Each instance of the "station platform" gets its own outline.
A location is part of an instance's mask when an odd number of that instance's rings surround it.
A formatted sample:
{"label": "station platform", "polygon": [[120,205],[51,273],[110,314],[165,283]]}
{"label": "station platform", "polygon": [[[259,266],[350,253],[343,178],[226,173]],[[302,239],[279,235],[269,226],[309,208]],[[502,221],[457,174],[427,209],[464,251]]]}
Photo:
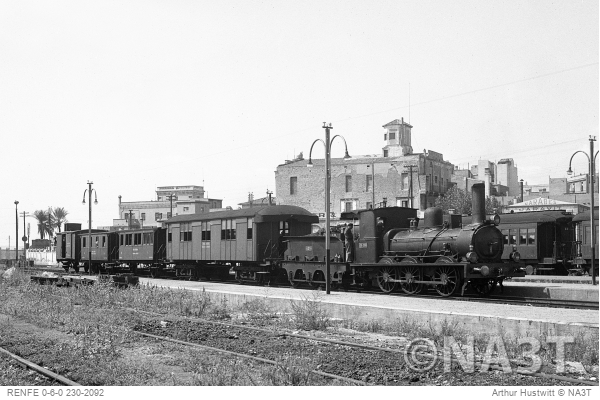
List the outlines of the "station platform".
{"label": "station platform", "polygon": [[[496,296],[502,296],[519,297],[574,301],[599,301],[599,286],[591,284],[591,277],[573,277],[569,276],[559,277],[551,277],[549,276],[544,279],[538,279],[534,276],[527,276],[522,278],[513,278],[504,282],[502,295],[497,287],[493,295]],[[580,278],[588,278],[587,282]]]}
{"label": "station platform", "polygon": [[[140,284],[200,291],[204,290],[212,296],[215,301],[226,301],[229,305],[240,306],[244,303],[259,299],[280,312],[289,312],[291,302],[318,301],[331,317],[368,323],[375,321],[383,323],[391,321],[403,320],[409,323],[415,323],[435,329],[450,325],[465,333],[485,333],[491,335],[516,336],[584,336],[598,339],[599,315],[598,310],[584,310],[526,306],[474,301],[466,301],[450,298],[436,298],[377,293],[358,293],[351,291],[333,291],[328,295],[323,291],[277,287],[269,287],[205,281],[176,281],[172,280],[140,278]],[[513,282],[516,286],[523,283]]]}

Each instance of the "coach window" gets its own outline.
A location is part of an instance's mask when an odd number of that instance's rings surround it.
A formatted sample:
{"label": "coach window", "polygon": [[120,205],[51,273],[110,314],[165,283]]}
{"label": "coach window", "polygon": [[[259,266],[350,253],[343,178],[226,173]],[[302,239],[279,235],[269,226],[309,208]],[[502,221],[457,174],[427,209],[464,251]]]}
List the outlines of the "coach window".
{"label": "coach window", "polygon": [[103,236],[102,239],[102,247],[106,247],[106,236]]}
{"label": "coach window", "polygon": [[201,225],[202,229],[202,233],[201,240],[204,241],[210,241],[211,239],[210,231],[210,227],[209,223],[205,222],[202,222]]}
{"label": "coach window", "polygon": [[97,236],[95,236],[95,247],[99,247],[99,237]]}
{"label": "coach window", "polygon": [[[167,237],[168,242],[172,242],[172,233],[173,232],[169,231]],[[170,227],[169,229],[171,229]]]}
{"label": "coach window", "polygon": [[249,240],[253,238],[253,218],[248,218],[247,221],[247,239],[249,239]]}
{"label": "coach window", "polygon": [[222,220],[221,227],[221,240],[226,240],[227,233],[227,229],[226,220]]}
{"label": "coach window", "polygon": [[142,234],[141,233],[138,233],[134,234],[134,245],[140,245],[141,243],[141,238]]}
{"label": "coach window", "polygon": [[527,245],[527,229],[520,229],[519,232],[519,245]]}
{"label": "coach window", "polygon": [[280,228],[280,235],[289,235],[289,222],[285,221],[280,221],[279,230]]}
{"label": "coach window", "polygon": [[231,240],[236,240],[236,231],[237,225],[235,220],[230,220],[230,229],[231,233],[230,236]]}
{"label": "coach window", "polygon": [[509,232],[509,244],[511,245],[515,245],[516,243],[516,229],[510,229]]}
{"label": "coach window", "polygon": [[120,244],[121,246],[124,245],[124,236],[122,233],[120,236],[119,234],[120,240]]}
{"label": "coach window", "polygon": [[508,230],[502,230],[503,240],[504,245],[508,245],[509,244],[508,235]]}
{"label": "coach window", "polygon": [[84,235],[82,238],[82,247],[87,247],[86,244],[86,238]]}
{"label": "coach window", "polygon": [[528,232],[528,244],[531,245],[535,245],[536,241],[536,234],[535,229],[529,229]]}

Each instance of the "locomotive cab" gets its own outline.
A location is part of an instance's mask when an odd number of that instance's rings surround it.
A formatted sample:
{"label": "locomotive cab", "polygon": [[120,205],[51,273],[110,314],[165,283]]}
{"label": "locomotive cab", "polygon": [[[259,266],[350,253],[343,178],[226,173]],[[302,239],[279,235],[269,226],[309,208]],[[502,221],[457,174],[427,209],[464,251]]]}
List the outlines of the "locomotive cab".
{"label": "locomotive cab", "polygon": [[410,220],[416,220],[417,216],[417,209],[398,207],[387,207],[367,210],[362,210],[356,213],[352,212],[342,213],[341,218],[346,220],[358,218],[360,227],[360,234],[357,241],[355,239],[355,253],[356,257],[355,262],[360,263],[368,263],[381,258],[388,246],[385,238],[390,236],[391,231],[395,232],[410,229]]}

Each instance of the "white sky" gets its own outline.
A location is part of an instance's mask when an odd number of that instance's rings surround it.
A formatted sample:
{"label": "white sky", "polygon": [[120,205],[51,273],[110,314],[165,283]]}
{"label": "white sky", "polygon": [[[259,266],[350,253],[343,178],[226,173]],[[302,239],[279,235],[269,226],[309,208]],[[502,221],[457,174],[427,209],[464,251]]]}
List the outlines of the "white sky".
{"label": "white sky", "polygon": [[[409,84],[414,152],[430,149],[442,153],[445,159],[464,168],[480,159],[514,158],[520,177],[529,183],[548,183],[548,177],[564,177],[572,152],[589,149],[588,135],[598,135],[599,85],[599,13],[597,0],[439,1],[324,0],[314,1],[17,1],[0,0],[0,128],[2,133],[0,211],[0,246],[15,245],[15,200],[19,200],[19,212],[62,206],[69,212],[69,221],[87,225],[88,206],[80,204],[89,179],[94,182],[99,204],[93,207],[93,226],[110,224],[118,215],[118,195],[125,201],[154,200],[156,185],[204,185],[209,197],[220,198],[235,209],[252,191],[256,198],[275,188],[274,172],[277,165],[303,151],[306,158],[313,139],[324,138],[323,121],[333,123],[333,134],[344,135],[351,155],[382,153],[384,124],[402,116],[409,121]],[[587,171],[587,158],[577,154],[573,164],[576,172]],[[333,157],[343,156],[343,145],[334,142]],[[33,239],[38,237],[34,219],[29,217]],[[325,150],[315,145],[314,158],[322,158]],[[19,237],[23,234],[20,216]]]}

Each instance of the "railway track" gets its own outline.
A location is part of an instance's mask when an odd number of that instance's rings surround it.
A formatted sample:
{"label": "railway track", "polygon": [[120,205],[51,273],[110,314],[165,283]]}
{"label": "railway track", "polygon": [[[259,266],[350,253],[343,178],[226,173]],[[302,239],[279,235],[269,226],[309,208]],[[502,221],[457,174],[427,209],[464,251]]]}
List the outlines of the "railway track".
{"label": "railway track", "polygon": [[5,349],[0,347],[0,355],[9,357],[25,367],[43,376],[59,383],[65,386],[81,386],[79,383],[72,381],[65,377],[61,375],[55,373],[26,359],[19,356]]}
{"label": "railway track", "polygon": [[[186,318],[184,319],[204,324],[217,325],[242,330],[246,330],[258,332],[269,335],[271,337],[290,337],[313,342],[317,342],[376,352],[392,354],[397,361],[406,360],[406,348],[394,348],[374,346],[341,340],[318,337],[310,335],[303,335],[252,326],[229,323],[196,318]],[[203,348],[207,350],[215,351],[240,357],[248,358],[276,365],[277,363],[271,360],[259,357],[249,356],[243,353],[233,352],[215,347],[195,344],[187,341],[181,341],[163,336],[159,336],[137,331],[136,334],[162,340],[166,340],[186,345]],[[585,384],[594,386],[598,386],[598,382],[577,379],[561,375],[538,372],[530,372],[517,369],[513,373],[538,378],[555,380],[568,383]],[[458,359],[454,357],[447,357],[444,353],[435,354],[425,353],[421,352],[418,356],[426,359],[431,360],[448,362],[458,364]],[[338,379],[358,385],[365,385],[365,381],[360,381],[355,379],[327,373],[323,374],[323,371],[310,371],[313,373],[330,378]],[[162,316],[161,314],[128,308],[125,308],[131,311],[157,316]],[[495,371],[503,371],[503,368],[497,365],[490,365],[489,368]],[[482,363],[476,365],[481,368]],[[510,360],[517,363],[519,360]]]}
{"label": "railway track", "polygon": [[[450,301],[465,301],[487,303],[507,304],[536,307],[544,307],[585,310],[599,310],[599,306],[598,302],[590,301],[543,298],[523,297],[523,298],[511,296],[493,295],[490,297],[482,297],[471,295],[446,297],[442,297],[438,295],[420,294],[417,297],[422,298]],[[384,293],[374,289],[366,289],[359,292],[387,296],[412,297],[412,295],[408,295],[400,292]],[[54,269],[29,267],[25,272],[30,272],[43,271],[55,273],[59,275],[74,275],[72,274],[66,274],[63,269],[55,268]],[[166,276],[159,279],[172,280],[190,280],[185,278],[170,276]],[[224,284],[239,285],[237,281],[211,281]],[[80,273],[79,276],[93,276],[93,274],[85,273]],[[276,285],[279,287],[292,287],[287,285]],[[197,282],[211,282],[205,280],[201,280]]]}

